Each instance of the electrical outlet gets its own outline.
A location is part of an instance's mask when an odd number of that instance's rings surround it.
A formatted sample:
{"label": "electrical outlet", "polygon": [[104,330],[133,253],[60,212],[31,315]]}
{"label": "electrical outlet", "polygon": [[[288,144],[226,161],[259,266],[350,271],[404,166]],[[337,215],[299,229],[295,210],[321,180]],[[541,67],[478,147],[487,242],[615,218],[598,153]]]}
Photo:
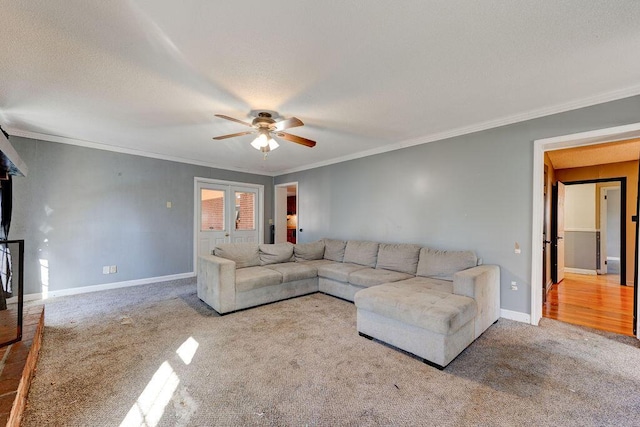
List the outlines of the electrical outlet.
{"label": "electrical outlet", "polygon": [[111,265],[109,268],[109,273],[112,274],[117,273],[117,266],[115,265]]}
{"label": "electrical outlet", "polygon": [[109,274],[110,267],[108,266],[103,266],[102,270],[102,274]]}
{"label": "electrical outlet", "polygon": [[511,290],[516,291],[518,290],[517,282],[516,281],[512,281],[511,284]]}
{"label": "electrical outlet", "polygon": [[166,203],[166,207],[170,209],[171,207],[172,209],[172,202],[168,201]]}

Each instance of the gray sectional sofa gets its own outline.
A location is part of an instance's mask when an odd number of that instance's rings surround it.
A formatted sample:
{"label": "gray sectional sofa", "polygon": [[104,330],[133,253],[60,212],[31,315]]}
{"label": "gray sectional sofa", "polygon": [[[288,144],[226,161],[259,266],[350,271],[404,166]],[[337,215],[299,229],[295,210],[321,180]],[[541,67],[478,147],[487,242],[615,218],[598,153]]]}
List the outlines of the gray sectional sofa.
{"label": "gray sectional sofa", "polygon": [[477,265],[476,255],[471,251],[441,251],[410,244],[389,244],[365,241],[343,241],[332,239],[324,239],[316,242],[293,245],[289,243],[260,245],[247,243],[223,244],[215,248],[213,255],[199,257],[197,279],[197,296],[219,313],[225,314],[251,307],[320,291],[355,303],[357,310],[357,328],[360,335],[379,340],[421,357],[427,363],[442,369],[500,317],[500,270],[496,265]]}

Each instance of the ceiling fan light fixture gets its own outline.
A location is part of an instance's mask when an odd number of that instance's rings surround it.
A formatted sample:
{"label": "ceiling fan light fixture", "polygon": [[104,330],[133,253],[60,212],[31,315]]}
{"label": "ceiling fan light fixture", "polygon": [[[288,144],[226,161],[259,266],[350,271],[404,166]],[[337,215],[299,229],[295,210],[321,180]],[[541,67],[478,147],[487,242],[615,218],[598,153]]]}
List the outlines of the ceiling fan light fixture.
{"label": "ceiling fan light fixture", "polygon": [[251,144],[254,148],[260,151],[265,152],[270,151],[279,147],[278,143],[270,137],[269,132],[261,131],[258,137],[254,139],[254,140]]}
{"label": "ceiling fan light fixture", "polygon": [[255,149],[260,150],[264,147],[268,146],[268,137],[265,133],[261,132],[253,141],[251,144]]}

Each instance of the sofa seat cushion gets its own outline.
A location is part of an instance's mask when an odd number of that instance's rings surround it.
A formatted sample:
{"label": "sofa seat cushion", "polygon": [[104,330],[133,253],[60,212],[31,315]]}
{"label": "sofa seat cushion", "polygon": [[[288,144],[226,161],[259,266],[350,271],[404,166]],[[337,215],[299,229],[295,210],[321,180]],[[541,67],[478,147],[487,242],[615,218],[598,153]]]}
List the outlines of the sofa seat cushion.
{"label": "sofa seat cushion", "polygon": [[369,311],[388,318],[444,335],[452,334],[477,316],[477,304],[473,299],[468,297],[430,289],[418,284],[409,285],[395,282],[371,287],[358,291],[355,295],[354,301],[357,308]]}
{"label": "sofa seat cushion", "polygon": [[282,281],[283,283],[312,278],[317,277],[317,268],[311,265],[307,265],[297,262],[288,262],[290,263],[272,264],[264,267],[279,272],[282,276]]}
{"label": "sofa seat cushion", "polygon": [[419,286],[426,289],[430,289],[443,292],[453,293],[453,282],[451,281],[439,279],[423,277],[414,277],[409,279],[400,281],[395,283],[409,286],[414,285]]}
{"label": "sofa seat cushion", "polygon": [[343,264],[337,262],[326,259],[321,259],[319,260],[313,260],[295,261],[298,263],[304,265],[308,265],[316,267],[318,267],[322,265],[335,264]]}
{"label": "sofa seat cushion", "polygon": [[394,282],[411,278],[413,277],[412,275],[395,271],[381,269],[365,268],[353,272],[349,274],[348,280],[350,284],[364,287],[368,287],[378,285],[385,283]]}
{"label": "sofa seat cushion", "polygon": [[263,287],[275,285],[282,283],[282,274],[279,272],[265,267],[257,266],[249,267],[236,270],[236,291],[241,292],[249,291]]}
{"label": "sofa seat cushion", "polygon": [[366,268],[362,265],[346,263],[333,263],[331,264],[321,265],[317,267],[318,271],[318,276],[343,282],[347,283],[348,281],[349,274],[355,271]]}

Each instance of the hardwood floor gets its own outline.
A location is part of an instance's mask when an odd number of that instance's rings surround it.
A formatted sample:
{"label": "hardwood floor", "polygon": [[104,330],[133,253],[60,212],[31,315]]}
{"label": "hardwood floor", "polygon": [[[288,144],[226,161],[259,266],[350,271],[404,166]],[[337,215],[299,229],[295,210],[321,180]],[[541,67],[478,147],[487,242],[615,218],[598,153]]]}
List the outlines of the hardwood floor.
{"label": "hardwood floor", "polygon": [[609,275],[591,276],[566,273],[565,278],[560,284],[553,285],[548,294],[547,302],[543,306],[543,316],[565,322],[594,328],[626,335],[633,335],[633,287],[619,285],[619,275]]}

